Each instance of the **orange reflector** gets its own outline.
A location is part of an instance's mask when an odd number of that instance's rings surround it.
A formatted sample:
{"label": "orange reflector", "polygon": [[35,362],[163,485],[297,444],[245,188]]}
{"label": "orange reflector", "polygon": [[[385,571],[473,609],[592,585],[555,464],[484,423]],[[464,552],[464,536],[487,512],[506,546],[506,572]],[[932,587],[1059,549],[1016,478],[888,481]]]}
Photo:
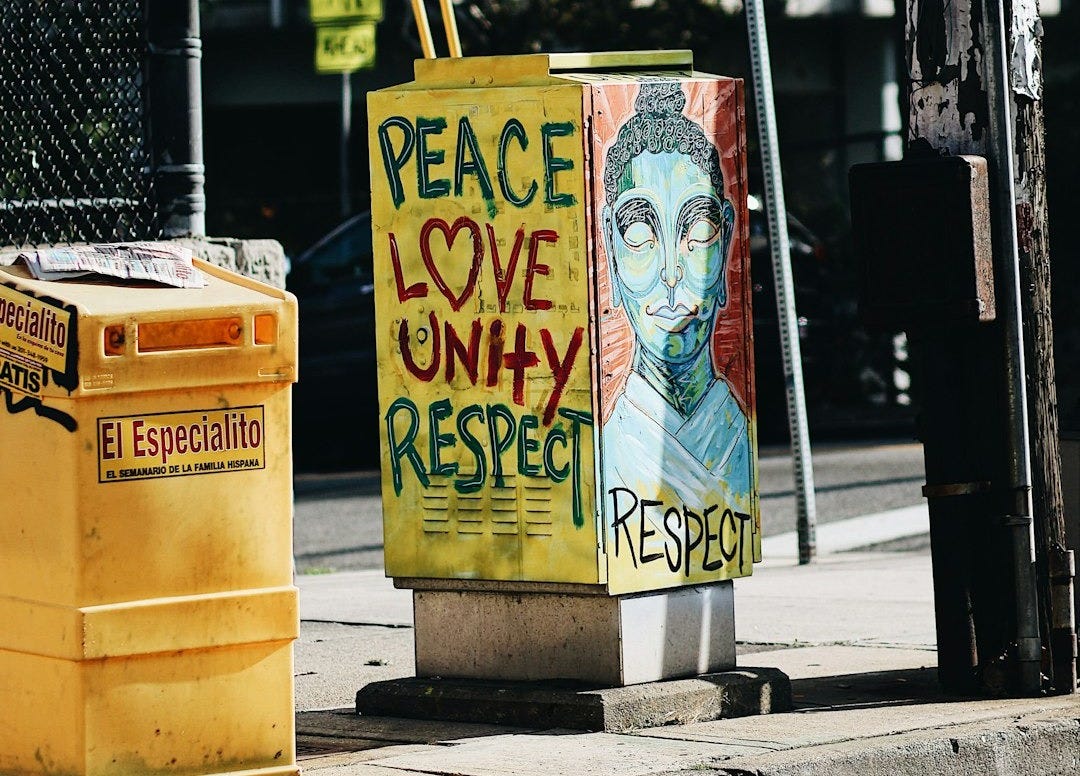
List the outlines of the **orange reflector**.
{"label": "orange reflector", "polygon": [[124,351],[125,341],[125,330],[123,325],[113,325],[104,328],[104,351],[105,355],[113,356],[122,355]]}
{"label": "orange reflector", "polygon": [[174,350],[240,346],[243,329],[242,319],[238,317],[198,320],[143,323],[138,325],[138,352],[156,352]]}
{"label": "orange reflector", "polygon": [[255,334],[254,338],[255,344],[274,344],[277,340],[277,324],[276,317],[271,314],[262,314],[254,316],[254,330]]}

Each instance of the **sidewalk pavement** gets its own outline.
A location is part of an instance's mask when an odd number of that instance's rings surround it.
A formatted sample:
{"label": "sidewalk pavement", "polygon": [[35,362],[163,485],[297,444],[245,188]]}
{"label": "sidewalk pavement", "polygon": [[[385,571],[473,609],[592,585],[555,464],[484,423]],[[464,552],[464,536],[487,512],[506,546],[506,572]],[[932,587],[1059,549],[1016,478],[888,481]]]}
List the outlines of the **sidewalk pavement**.
{"label": "sidewalk pavement", "polygon": [[931,566],[928,549],[902,552],[825,552],[814,565],[799,567],[793,557],[784,557],[790,537],[772,543],[772,558],[757,566],[753,576],[735,583],[736,631],[740,667],[777,667],[791,677],[795,712],[656,728],[618,734],[505,728],[488,725],[356,716],[353,707],[356,690],[369,682],[414,675],[410,591],[397,590],[378,570],[300,577],[302,628],[296,649],[297,747],[304,773],[322,776],[400,776],[426,774],[453,776],[636,776],[668,774],[787,776],[863,774],[1080,774],[1080,703],[1075,696],[1015,700],[957,699],[941,695],[936,684]]}

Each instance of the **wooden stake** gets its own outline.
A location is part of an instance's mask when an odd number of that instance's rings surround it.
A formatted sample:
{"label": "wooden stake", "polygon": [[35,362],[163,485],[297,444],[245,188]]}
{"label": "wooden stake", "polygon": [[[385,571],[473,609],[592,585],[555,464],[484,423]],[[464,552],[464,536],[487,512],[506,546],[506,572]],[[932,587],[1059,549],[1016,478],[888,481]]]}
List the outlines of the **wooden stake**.
{"label": "wooden stake", "polygon": [[421,45],[425,58],[436,58],[434,44],[424,4],[424,0],[412,0],[412,5],[414,16]]}
{"label": "wooden stake", "polygon": [[449,52],[451,57],[462,57],[462,52],[461,45],[454,12],[452,0],[440,0],[440,5],[448,44]]}

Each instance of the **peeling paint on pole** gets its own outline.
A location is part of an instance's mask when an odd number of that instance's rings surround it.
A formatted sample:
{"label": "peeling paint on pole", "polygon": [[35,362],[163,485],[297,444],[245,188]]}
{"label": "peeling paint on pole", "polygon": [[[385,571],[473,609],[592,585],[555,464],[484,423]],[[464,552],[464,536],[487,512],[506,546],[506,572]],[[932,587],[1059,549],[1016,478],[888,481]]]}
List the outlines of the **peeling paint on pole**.
{"label": "peeling paint on pole", "polygon": [[1037,0],[1013,0],[1012,6],[1013,16],[1011,22],[1010,78],[1013,91],[1019,95],[1023,95],[1033,100],[1040,100],[1042,90],[1040,43],[1043,32],[1042,23],[1039,16]]}
{"label": "peeling paint on pole", "polygon": [[978,5],[960,3],[947,5],[941,0],[910,0],[907,7],[906,37],[912,87],[909,112],[909,140],[924,139],[934,148],[952,155],[984,152],[988,119],[980,27],[982,14]]}

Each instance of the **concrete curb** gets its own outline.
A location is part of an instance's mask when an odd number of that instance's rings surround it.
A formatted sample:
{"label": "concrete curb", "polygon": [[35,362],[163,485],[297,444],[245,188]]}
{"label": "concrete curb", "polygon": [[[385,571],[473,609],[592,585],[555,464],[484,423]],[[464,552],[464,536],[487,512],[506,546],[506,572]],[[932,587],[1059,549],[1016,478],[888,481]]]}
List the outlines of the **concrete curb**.
{"label": "concrete curb", "polygon": [[615,732],[787,711],[792,708],[791,683],[785,674],[774,668],[744,668],[695,678],[599,689],[581,689],[579,685],[564,685],[554,682],[526,682],[408,678],[368,684],[357,693],[356,706],[358,714],[532,727]]}
{"label": "concrete curb", "polygon": [[772,754],[732,759],[711,767],[672,771],[657,776],[767,776],[865,776],[869,774],[888,774],[892,776],[920,776],[937,773],[953,776],[1013,776],[1020,774],[1066,775],[1080,773],[1080,711],[1068,716],[1044,713],[868,739],[856,738],[837,744],[794,749]]}

